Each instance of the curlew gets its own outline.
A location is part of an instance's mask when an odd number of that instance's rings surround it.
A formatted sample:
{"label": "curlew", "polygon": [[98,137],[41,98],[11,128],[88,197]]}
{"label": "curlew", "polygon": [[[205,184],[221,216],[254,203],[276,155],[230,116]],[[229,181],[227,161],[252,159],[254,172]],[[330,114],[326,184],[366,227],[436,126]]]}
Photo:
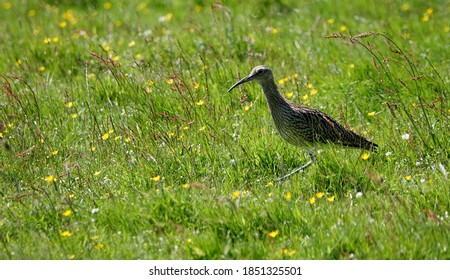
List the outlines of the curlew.
{"label": "curlew", "polygon": [[228,91],[229,92],[236,87],[246,82],[255,81],[260,84],[264,93],[267,102],[274,122],[277,129],[280,134],[288,143],[305,148],[309,152],[310,159],[306,164],[293,170],[288,174],[277,179],[282,181],[295,173],[305,169],[313,163],[316,159],[314,149],[321,144],[332,143],[348,147],[360,148],[375,152],[378,145],[368,140],[354,132],[344,127],[331,117],[321,111],[291,102],[280,95],[271,70],[266,66],[261,65],[253,68],[250,74],[233,85]]}

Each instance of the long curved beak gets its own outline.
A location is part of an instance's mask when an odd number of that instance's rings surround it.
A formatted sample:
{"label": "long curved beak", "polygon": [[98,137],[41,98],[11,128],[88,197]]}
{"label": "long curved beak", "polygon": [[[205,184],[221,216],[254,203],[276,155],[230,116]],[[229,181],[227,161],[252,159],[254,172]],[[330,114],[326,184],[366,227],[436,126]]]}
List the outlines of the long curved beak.
{"label": "long curved beak", "polygon": [[242,84],[250,81],[253,80],[254,76],[248,76],[240,80],[236,83],[229,89],[228,90],[227,92],[229,92],[236,87]]}

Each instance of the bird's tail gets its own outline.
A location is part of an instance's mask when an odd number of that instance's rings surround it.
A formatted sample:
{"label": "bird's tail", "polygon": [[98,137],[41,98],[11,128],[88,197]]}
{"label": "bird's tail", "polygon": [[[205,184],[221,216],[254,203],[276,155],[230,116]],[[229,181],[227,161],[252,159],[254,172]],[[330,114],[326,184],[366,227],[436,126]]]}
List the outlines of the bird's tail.
{"label": "bird's tail", "polygon": [[370,151],[375,152],[377,152],[378,145],[376,143],[366,140],[365,145],[363,148]]}
{"label": "bird's tail", "polygon": [[344,143],[342,144],[349,147],[360,148],[365,149],[373,152],[377,152],[378,145],[377,144],[366,139],[360,136],[358,137],[360,141],[354,141],[346,143]]}

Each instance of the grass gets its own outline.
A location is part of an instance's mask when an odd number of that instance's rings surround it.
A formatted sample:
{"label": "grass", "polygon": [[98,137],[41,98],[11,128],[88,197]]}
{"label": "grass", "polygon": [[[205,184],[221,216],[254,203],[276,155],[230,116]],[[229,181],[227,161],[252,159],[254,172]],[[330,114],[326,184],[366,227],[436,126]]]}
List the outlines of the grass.
{"label": "grass", "polygon": [[[448,93],[449,71],[449,35],[448,8],[442,1],[383,1],[379,10],[364,1],[353,1],[350,6],[333,1],[228,2],[198,1],[130,1],[126,5],[118,1],[0,1],[2,56],[0,71],[3,87],[0,97],[0,130],[4,148],[0,152],[0,259],[449,259],[450,194],[448,176],[450,149],[448,138],[450,129]],[[284,142],[276,131],[259,87],[250,84],[230,93],[225,92],[231,85],[260,63],[271,67],[282,92],[292,100],[322,110],[381,146],[377,154],[333,146],[324,147],[316,163],[304,172],[280,183],[273,180],[308,160],[303,151]]]}

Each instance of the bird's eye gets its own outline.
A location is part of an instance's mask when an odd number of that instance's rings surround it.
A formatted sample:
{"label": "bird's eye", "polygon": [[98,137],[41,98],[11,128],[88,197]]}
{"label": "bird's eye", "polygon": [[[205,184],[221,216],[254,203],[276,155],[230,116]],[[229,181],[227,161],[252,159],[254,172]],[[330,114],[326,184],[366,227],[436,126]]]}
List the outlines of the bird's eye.
{"label": "bird's eye", "polygon": [[259,75],[261,75],[264,71],[264,69],[259,69],[255,72]]}

